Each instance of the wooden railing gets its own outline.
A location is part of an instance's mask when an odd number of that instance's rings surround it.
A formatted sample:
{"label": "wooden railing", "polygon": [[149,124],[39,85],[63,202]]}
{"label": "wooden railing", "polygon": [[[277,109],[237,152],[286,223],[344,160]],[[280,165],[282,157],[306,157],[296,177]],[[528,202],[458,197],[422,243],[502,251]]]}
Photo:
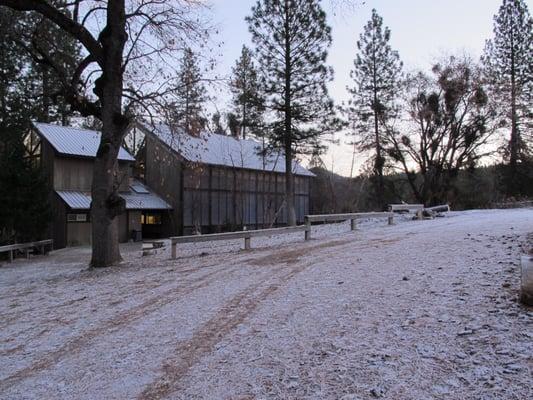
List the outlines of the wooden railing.
{"label": "wooden railing", "polygon": [[233,232],[220,233],[200,235],[195,235],[172,237],[170,238],[171,244],[171,258],[175,259],[177,255],[177,244],[207,242],[212,241],[229,240],[244,239],[244,246],[245,250],[251,249],[251,239],[255,237],[272,236],[300,232],[304,232],[304,236],[305,240],[311,240],[311,222],[337,222],[351,220],[351,230],[356,230],[356,220],[361,219],[387,217],[389,226],[393,224],[394,213],[390,212],[371,212],[367,213],[332,214],[322,215],[311,215],[305,216],[305,225],[278,228],[254,230],[248,230]]}
{"label": "wooden railing", "polygon": [[53,239],[49,239],[35,242],[23,243],[8,245],[4,246],[0,246],[0,253],[9,252],[9,262],[12,262],[14,258],[14,252],[20,250],[24,250],[26,258],[29,258],[29,250],[33,248],[40,248],[41,253],[44,254],[48,245],[52,250],[53,246]]}
{"label": "wooden railing", "polygon": [[382,218],[386,217],[388,220],[388,224],[392,225],[394,221],[394,214],[391,212],[369,212],[367,213],[357,213],[335,214],[313,215],[309,215],[305,217],[305,224],[307,228],[305,232],[305,239],[308,240],[311,238],[311,224],[314,222],[339,222],[343,221],[350,220],[350,224],[351,230],[356,230],[357,220],[363,219],[374,218]]}
{"label": "wooden railing", "polygon": [[255,237],[279,235],[306,231],[307,228],[304,224],[299,226],[256,230],[251,230],[232,232],[221,233],[200,235],[196,235],[173,237],[170,238],[171,242],[171,255],[172,259],[176,259],[176,245],[184,243],[194,243],[223,240],[227,240],[244,239],[245,250],[249,250],[251,247],[251,238]]}

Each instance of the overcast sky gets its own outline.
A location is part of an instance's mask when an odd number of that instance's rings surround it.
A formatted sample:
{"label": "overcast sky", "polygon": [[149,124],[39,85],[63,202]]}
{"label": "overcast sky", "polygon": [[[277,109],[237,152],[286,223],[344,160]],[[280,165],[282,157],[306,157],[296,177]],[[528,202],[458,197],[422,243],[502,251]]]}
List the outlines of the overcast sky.
{"label": "overcast sky", "polygon": [[[333,42],[329,55],[328,62],[335,69],[335,79],[330,86],[330,93],[338,104],[347,99],[346,85],[351,85],[349,76],[356,50],[356,42],[374,7],[384,19],[384,24],[392,30],[391,46],[398,51],[407,69],[427,69],[433,60],[443,55],[467,52],[477,58],[481,55],[486,39],[492,36],[493,17],[500,7],[502,0],[368,0],[351,9],[332,9],[330,0],[323,1],[333,35]],[[250,35],[244,18],[248,15],[255,0],[210,0],[213,7],[213,18],[221,31],[215,39],[222,42],[221,55],[218,68],[219,74],[228,74],[239,55],[243,43],[251,46]],[[333,165],[334,172],[349,176],[351,160],[351,148],[346,143],[346,139],[340,136],[341,142],[340,146],[331,146],[324,159],[330,169]],[[533,11],[532,0],[526,0],[529,10]]]}

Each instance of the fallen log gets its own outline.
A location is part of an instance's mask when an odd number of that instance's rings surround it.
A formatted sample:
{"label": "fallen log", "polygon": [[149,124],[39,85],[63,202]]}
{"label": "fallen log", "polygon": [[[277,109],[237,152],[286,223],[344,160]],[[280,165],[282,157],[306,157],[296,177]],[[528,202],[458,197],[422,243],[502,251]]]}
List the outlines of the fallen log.
{"label": "fallen log", "polygon": [[425,208],[425,211],[432,212],[448,212],[450,211],[450,207],[447,203],[446,205],[440,205],[432,207]]}

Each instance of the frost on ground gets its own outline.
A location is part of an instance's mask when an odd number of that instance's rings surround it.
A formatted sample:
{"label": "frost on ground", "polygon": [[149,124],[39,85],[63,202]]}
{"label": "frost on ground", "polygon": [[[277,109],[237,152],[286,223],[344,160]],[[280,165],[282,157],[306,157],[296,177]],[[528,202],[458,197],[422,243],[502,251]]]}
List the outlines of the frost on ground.
{"label": "frost on ground", "polygon": [[402,220],[390,227],[382,219],[361,224],[356,234],[349,231],[348,223],[315,227],[312,241],[304,242],[301,234],[253,240],[254,251],[240,251],[241,241],[208,243],[179,247],[180,259],[170,261],[168,247],[153,256],[140,257],[140,247],[126,246],[123,266],[106,270],[87,270],[88,249],[70,249],[0,267],[0,398],[9,399],[401,399],[533,399],[533,311],[517,303],[519,291],[519,254],[532,244],[533,209],[453,213],[431,221]]}

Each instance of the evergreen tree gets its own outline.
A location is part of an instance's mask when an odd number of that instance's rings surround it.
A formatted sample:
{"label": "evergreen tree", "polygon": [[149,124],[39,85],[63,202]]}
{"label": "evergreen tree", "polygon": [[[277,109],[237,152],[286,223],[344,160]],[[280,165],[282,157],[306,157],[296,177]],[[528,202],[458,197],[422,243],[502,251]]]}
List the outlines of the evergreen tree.
{"label": "evergreen tree", "polygon": [[173,100],[171,104],[170,122],[177,127],[183,129],[187,134],[196,135],[206,126],[206,120],[204,116],[204,104],[207,100],[205,93],[205,88],[202,82],[202,77],[198,58],[191,48],[186,48],[178,73],[177,86],[173,94]]}
{"label": "evergreen tree", "polygon": [[240,133],[240,122],[237,116],[231,112],[226,114],[226,120],[230,135],[236,138],[238,138]]}
{"label": "evergreen tree", "polygon": [[212,116],[212,129],[211,129],[213,133],[221,135],[226,135],[226,131],[222,124],[222,118],[221,114],[217,111]]}
{"label": "evergreen tree", "polygon": [[262,136],[264,104],[264,99],[262,94],[257,70],[252,59],[252,52],[245,46],[243,46],[240,58],[236,62],[230,82],[230,88],[233,95],[233,113],[238,119],[240,135],[244,140],[249,133],[255,136]]}
{"label": "evergreen tree", "polygon": [[326,15],[321,6],[319,0],[259,0],[252,9],[252,14],[247,19],[259,62],[268,107],[273,113],[269,136],[272,145],[283,149],[286,161],[285,198],[287,206],[289,225],[296,225],[296,217],[294,199],[294,177],[292,172],[294,156],[299,153],[315,151],[321,147],[320,136],[332,132],[336,127],[333,103],[328,94],[326,84],[332,80],[333,72],[326,64],[327,53],[332,41],[330,28],[326,22]]}
{"label": "evergreen tree", "polygon": [[354,68],[351,72],[351,76],[354,81],[354,87],[348,89],[353,97],[345,111],[354,130],[355,141],[354,145],[363,151],[373,151],[373,176],[375,195],[376,200],[380,207],[385,207],[385,192],[384,169],[386,161],[386,152],[387,136],[385,126],[398,112],[396,101],[399,95],[402,76],[402,69],[403,65],[397,52],[392,49],[389,43],[391,35],[390,29],[383,26],[383,21],[374,8],[371,17],[357,43],[358,52],[354,61]]}
{"label": "evergreen tree", "polygon": [[498,13],[494,18],[494,37],[487,41],[484,55],[482,59],[488,80],[492,87],[493,94],[496,98],[500,106],[504,120],[510,122],[510,134],[507,154],[510,168],[509,187],[509,194],[515,194],[519,189],[517,178],[517,165],[527,159],[529,154],[528,143],[532,139],[531,124],[533,114],[531,107],[533,100],[533,20],[530,15],[526,3],[522,0],[504,0]]}
{"label": "evergreen tree", "polygon": [[[46,229],[50,218],[48,197],[50,189],[37,158],[28,157],[24,140],[30,129],[31,120],[66,123],[71,112],[64,98],[58,94],[58,89],[61,85],[53,68],[48,64],[39,62],[49,51],[54,57],[54,62],[66,70],[72,70],[74,63],[80,60],[79,49],[69,37],[65,38],[59,29],[41,17],[30,13],[17,17],[13,11],[3,7],[0,10],[0,76],[0,204],[4,205],[0,213],[0,242],[25,241],[42,238]],[[65,2],[55,1],[53,5],[60,6]]]}
{"label": "evergreen tree", "polygon": [[[50,21],[38,13],[28,13],[21,17],[15,18],[8,31],[4,37],[15,46],[20,57],[26,61],[25,79],[28,83],[25,88],[25,93],[29,101],[28,105],[33,106],[30,118],[45,122],[59,122],[64,125],[68,124],[69,118],[72,114],[66,100],[60,91],[63,84],[58,75],[60,69],[62,73],[73,74],[77,64],[81,59],[80,47],[72,37],[66,35]],[[70,11],[65,0],[51,0],[51,5],[60,9],[65,15],[70,16]],[[7,8],[2,11],[8,13]]]}

